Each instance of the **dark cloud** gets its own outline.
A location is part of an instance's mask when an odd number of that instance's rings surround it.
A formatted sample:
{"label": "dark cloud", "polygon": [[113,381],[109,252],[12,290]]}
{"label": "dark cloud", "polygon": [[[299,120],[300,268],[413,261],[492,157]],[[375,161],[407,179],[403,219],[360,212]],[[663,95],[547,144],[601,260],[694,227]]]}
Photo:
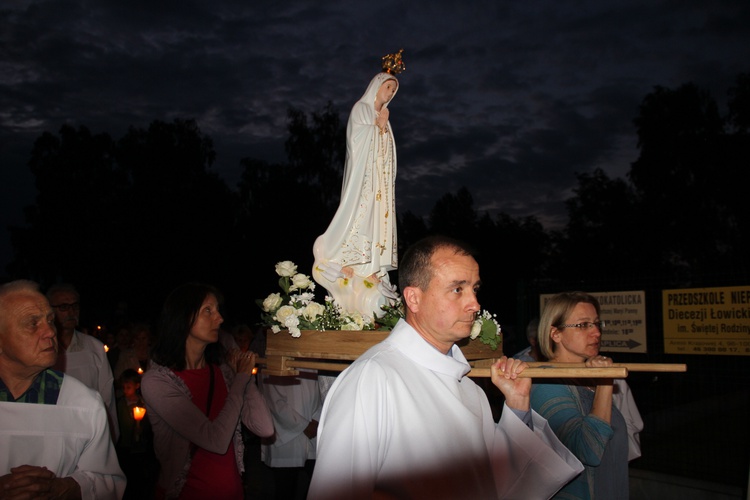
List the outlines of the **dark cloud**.
{"label": "dark cloud", "polygon": [[[218,155],[215,169],[233,185],[239,177],[239,161],[243,156],[282,162],[288,107],[319,112],[330,100],[344,119],[377,70],[380,56],[404,47],[407,68],[391,110],[399,156],[398,207],[424,215],[443,194],[468,187],[479,210],[504,211],[516,216],[534,215],[553,228],[565,221],[564,201],[576,184],[575,173],[601,167],[612,176],[622,176],[637,157],[634,121],[641,99],[657,85],[673,88],[690,81],[708,90],[722,104],[738,73],[750,71],[750,3],[732,0],[711,2],[642,0],[625,2],[484,1],[466,2],[443,0],[406,2],[222,0],[163,1],[11,0],[0,5],[0,190],[2,225],[22,223],[22,208],[33,201],[33,181],[25,166],[35,138],[45,131],[56,132],[66,122],[119,138],[130,126],[145,127],[155,119],[194,118],[214,140]],[[7,243],[1,243],[0,265],[7,261]]]}

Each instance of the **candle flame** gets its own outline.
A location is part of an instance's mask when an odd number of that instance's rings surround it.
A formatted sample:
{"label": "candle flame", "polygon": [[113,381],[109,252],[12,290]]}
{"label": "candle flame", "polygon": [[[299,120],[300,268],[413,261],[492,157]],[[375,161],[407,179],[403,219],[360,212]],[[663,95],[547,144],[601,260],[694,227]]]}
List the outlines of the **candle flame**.
{"label": "candle flame", "polygon": [[133,407],[133,414],[134,418],[136,421],[140,421],[144,418],[146,411],[147,410],[143,407],[142,407],[137,406]]}

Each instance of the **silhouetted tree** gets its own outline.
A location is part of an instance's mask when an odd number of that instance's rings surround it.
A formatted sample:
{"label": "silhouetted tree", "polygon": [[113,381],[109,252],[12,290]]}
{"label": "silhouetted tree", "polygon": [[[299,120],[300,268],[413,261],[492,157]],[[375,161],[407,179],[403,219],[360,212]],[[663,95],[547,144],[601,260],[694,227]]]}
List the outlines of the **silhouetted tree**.
{"label": "silhouetted tree", "polygon": [[686,84],[675,90],[658,87],[644,99],[635,122],[639,138],[640,156],[632,165],[629,176],[643,204],[646,216],[641,223],[642,237],[660,251],[656,261],[679,283],[694,283],[696,273],[703,274],[708,269],[717,269],[731,253],[733,237],[726,224],[731,207],[725,201],[726,184],[733,181],[735,170],[722,152],[726,141],[724,122],[719,114],[717,105],[707,92],[692,84]]}
{"label": "silhouetted tree", "polygon": [[557,240],[557,258],[553,274],[559,280],[568,283],[568,287],[577,282],[582,285],[605,278],[621,284],[623,280],[655,271],[653,249],[651,245],[645,244],[641,236],[644,214],[631,185],[622,179],[611,179],[600,168],[591,173],[577,173],[578,186],[574,191],[576,196],[566,201],[569,218],[567,225]]}
{"label": "silhouetted tree", "polygon": [[318,201],[332,214],[338,206],[341,190],[342,177],[345,163],[346,147],[346,133],[337,111],[330,101],[322,111],[311,113],[310,125],[306,114],[295,108],[288,109],[289,124],[287,129],[289,136],[285,143],[285,148],[290,167],[297,181],[308,188],[306,192],[308,201]]}
{"label": "silhouetted tree", "polygon": [[429,227],[431,232],[445,234],[475,244],[477,240],[476,227],[478,218],[478,214],[473,205],[473,198],[467,188],[463,187],[454,195],[449,193],[442,196],[436,203],[429,215]]}
{"label": "silhouetted tree", "polygon": [[480,261],[483,284],[482,302],[483,307],[497,314],[500,322],[504,324],[505,341],[509,350],[505,353],[512,354],[525,345],[524,328],[530,317],[529,310],[537,310],[538,299],[529,295],[529,290],[541,279],[546,277],[550,256],[550,238],[540,222],[533,216],[516,218],[501,212],[492,220],[486,214],[480,218],[477,230],[480,241]]}
{"label": "silhouetted tree", "polygon": [[[235,233],[237,198],[218,174],[210,170],[216,156],[212,140],[201,132],[194,120],[176,120],[171,123],[155,121],[146,129],[131,127],[128,132],[118,143],[118,165],[130,180],[130,187],[121,200],[122,211],[116,218],[121,235],[122,252],[118,253],[129,266],[117,283],[129,284],[134,276],[132,266],[140,278],[147,279],[160,276],[160,280],[152,285],[153,292],[146,294],[148,303],[156,302],[159,306],[170,289],[186,281],[207,281],[223,289],[228,299],[232,298],[239,285],[235,280],[235,256],[240,253]],[[128,291],[135,292],[132,285],[127,285]]]}
{"label": "silhouetted tree", "polygon": [[69,280],[86,287],[103,271],[92,260],[92,253],[108,253],[112,247],[112,228],[109,217],[117,203],[116,196],[123,179],[117,175],[115,164],[115,144],[107,134],[92,135],[86,127],[75,128],[64,124],[57,136],[48,132],[36,139],[28,165],[35,178],[37,193],[35,204],[25,209],[27,228],[12,228],[13,242],[17,257],[11,265],[12,275],[30,277],[46,284],[60,280]]}
{"label": "silhouetted tree", "polygon": [[323,111],[312,113],[310,119],[302,111],[292,108],[288,112],[288,138],[285,143],[289,163],[273,164],[247,158],[242,160],[243,172],[238,186],[241,209],[241,219],[239,230],[247,247],[253,250],[253,272],[247,278],[249,287],[258,299],[275,290],[272,285],[279,278],[274,273],[275,262],[292,259],[297,265],[300,272],[311,275],[313,260],[312,248],[316,237],[325,231],[339,203],[344,166],[345,148],[345,131],[331,102]]}
{"label": "silhouetted tree", "polygon": [[[311,273],[313,242],[327,227],[339,202],[345,155],[345,129],[331,103],[309,115],[290,107],[286,146],[288,163],[272,163],[246,158],[237,192],[211,171],[216,155],[212,142],[193,120],[155,121],[146,129],[132,127],[119,141],[65,124],[57,134],[43,133],[35,143],[29,163],[38,191],[34,205],[26,209],[26,227],[11,229],[15,258],[7,270],[11,277],[32,277],[46,285],[60,280],[76,282],[86,297],[110,308],[124,298],[132,310],[157,310],[169,288],[187,280],[207,280],[223,289],[247,322],[259,317],[253,301],[273,291],[274,264],[280,260],[295,260],[301,272]],[[442,233],[471,242],[479,251],[484,286],[483,306],[524,327],[538,288],[622,284],[628,276],[635,284],[649,277],[665,286],[721,282],[705,277],[713,272],[746,280],[750,237],[750,212],[744,208],[744,173],[750,160],[750,76],[743,73],[729,91],[728,114],[722,118],[710,94],[689,83],[675,90],[658,87],[644,99],[635,122],[641,151],[626,180],[609,178],[600,170],[579,175],[574,197],[567,201],[569,222],[561,232],[546,232],[537,219],[478,213],[467,188],[440,197],[426,220],[409,212],[398,213],[400,251],[427,233]]]}
{"label": "silhouetted tree", "polygon": [[738,75],[735,86],[729,88],[728,113],[728,123],[730,130],[720,151],[724,153],[723,161],[726,166],[726,177],[719,177],[718,181],[721,185],[722,198],[727,207],[724,217],[728,242],[728,252],[730,256],[722,261],[724,271],[731,274],[746,277],[750,274],[750,264],[746,256],[750,253],[750,213],[745,202],[747,189],[745,183],[740,180],[745,178],[750,159],[750,74],[746,73]]}
{"label": "silhouetted tree", "polygon": [[62,126],[58,137],[46,132],[36,141],[29,165],[35,177],[38,192],[36,203],[27,209],[27,228],[13,230],[19,257],[13,264],[16,276],[32,277],[47,285],[57,281],[70,281],[80,288],[90,313],[105,317],[108,309],[125,296],[135,310],[157,311],[168,290],[184,281],[205,280],[229,291],[234,287],[229,256],[232,251],[236,205],[235,196],[217,175],[209,171],[215,156],[211,140],[202,134],[194,121],[176,120],[172,123],[154,121],[147,130],[132,127],[116,144],[107,134],[93,135],[84,127]]}
{"label": "silhouetted tree", "polygon": [[408,210],[401,213],[397,213],[398,223],[397,227],[398,233],[398,254],[401,255],[410,245],[428,234],[428,229],[425,219]]}
{"label": "silhouetted tree", "polygon": [[729,96],[728,105],[729,110],[728,115],[728,121],[735,131],[744,134],[750,132],[750,73],[741,73],[737,78],[734,86],[727,91]]}

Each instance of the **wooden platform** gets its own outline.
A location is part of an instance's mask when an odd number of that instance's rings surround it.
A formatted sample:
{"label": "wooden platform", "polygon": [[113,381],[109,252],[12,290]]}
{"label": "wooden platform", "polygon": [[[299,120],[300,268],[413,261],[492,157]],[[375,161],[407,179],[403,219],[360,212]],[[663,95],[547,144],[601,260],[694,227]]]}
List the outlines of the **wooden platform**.
{"label": "wooden platform", "polygon": [[[300,337],[294,338],[285,329],[275,334],[269,330],[267,334],[266,355],[264,373],[271,375],[284,375],[293,376],[299,373],[297,368],[309,368],[323,370],[341,371],[347,364],[356,359],[368,349],[386,338],[391,331],[348,331],[334,330],[328,331],[302,330]],[[458,344],[468,361],[502,357],[502,345],[495,350],[478,340],[467,339]]]}

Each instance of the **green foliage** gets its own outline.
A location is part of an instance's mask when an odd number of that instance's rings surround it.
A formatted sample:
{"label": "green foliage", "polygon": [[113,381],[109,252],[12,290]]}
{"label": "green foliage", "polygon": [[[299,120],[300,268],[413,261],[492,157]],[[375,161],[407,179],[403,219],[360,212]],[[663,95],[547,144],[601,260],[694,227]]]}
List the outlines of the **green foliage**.
{"label": "green foliage", "polygon": [[403,302],[400,299],[396,304],[380,306],[383,311],[383,315],[376,320],[376,330],[389,331],[393,329],[400,319],[405,318],[405,314]]}
{"label": "green foliage", "polygon": [[502,331],[500,326],[496,319],[496,315],[492,314],[485,310],[479,313],[472,329],[472,339],[477,338],[481,342],[491,347],[491,349],[496,350],[499,344],[502,339],[501,335]]}

